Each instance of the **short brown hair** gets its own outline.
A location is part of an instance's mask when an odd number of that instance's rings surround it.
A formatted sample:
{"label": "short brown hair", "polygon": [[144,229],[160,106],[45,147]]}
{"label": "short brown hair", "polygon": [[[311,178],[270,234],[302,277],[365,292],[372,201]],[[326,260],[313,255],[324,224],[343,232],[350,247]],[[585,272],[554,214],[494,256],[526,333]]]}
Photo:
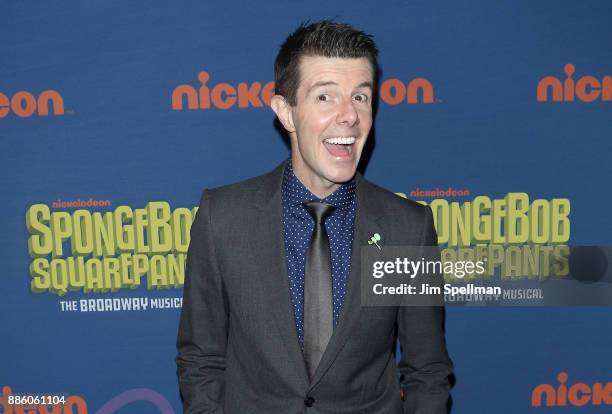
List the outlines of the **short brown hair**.
{"label": "short brown hair", "polygon": [[294,107],[297,103],[297,91],[300,81],[299,64],[302,56],[319,56],[333,58],[366,58],[371,64],[375,83],[379,68],[377,60],[378,50],[372,36],[362,31],[357,30],[350,25],[329,20],[325,20],[313,23],[304,22],[284,41],[276,58],[274,67],[275,77],[275,93],[282,96]]}

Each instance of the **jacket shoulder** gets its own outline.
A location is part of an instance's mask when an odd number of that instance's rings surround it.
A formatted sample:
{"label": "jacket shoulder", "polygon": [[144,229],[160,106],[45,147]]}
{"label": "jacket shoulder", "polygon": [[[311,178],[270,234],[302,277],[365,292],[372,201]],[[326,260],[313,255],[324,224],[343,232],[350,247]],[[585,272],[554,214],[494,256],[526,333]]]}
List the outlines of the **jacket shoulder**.
{"label": "jacket shoulder", "polygon": [[230,209],[250,206],[255,202],[262,202],[278,189],[280,189],[280,183],[282,178],[283,164],[282,164],[271,172],[234,183],[217,187],[209,188],[203,190],[200,204],[206,196],[211,203],[218,207],[228,206]]}
{"label": "jacket shoulder", "polygon": [[388,214],[408,214],[412,216],[423,217],[427,215],[431,211],[428,206],[398,195],[388,190],[361,177],[361,178],[367,197],[372,198],[378,205],[384,211]]}

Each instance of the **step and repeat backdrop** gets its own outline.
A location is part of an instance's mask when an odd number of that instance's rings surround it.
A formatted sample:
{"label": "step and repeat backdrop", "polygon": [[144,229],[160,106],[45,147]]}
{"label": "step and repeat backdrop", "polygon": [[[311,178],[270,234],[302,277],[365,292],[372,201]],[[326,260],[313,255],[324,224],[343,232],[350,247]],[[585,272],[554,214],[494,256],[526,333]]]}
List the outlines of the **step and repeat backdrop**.
{"label": "step and repeat backdrop", "polygon": [[[388,189],[432,206],[442,246],[459,248],[477,243],[499,247],[522,240],[548,254],[560,245],[609,245],[612,241],[612,3],[608,1],[444,1],[172,2],[68,1],[64,2],[0,1],[0,154],[1,158],[0,249],[3,268],[0,278],[0,413],[181,413],[182,407],[176,378],[175,345],[190,228],[202,189],[227,184],[270,171],[289,155],[268,104],[273,93],[273,62],[282,40],[304,20],[337,19],[373,34],[379,45],[382,70],[377,114],[364,176]],[[496,306],[494,301],[449,303],[446,322],[449,351],[456,367],[451,413],[604,413],[612,406],[612,308],[589,303],[545,305],[524,291],[514,306]],[[511,240],[508,223],[521,230],[519,239]]]}

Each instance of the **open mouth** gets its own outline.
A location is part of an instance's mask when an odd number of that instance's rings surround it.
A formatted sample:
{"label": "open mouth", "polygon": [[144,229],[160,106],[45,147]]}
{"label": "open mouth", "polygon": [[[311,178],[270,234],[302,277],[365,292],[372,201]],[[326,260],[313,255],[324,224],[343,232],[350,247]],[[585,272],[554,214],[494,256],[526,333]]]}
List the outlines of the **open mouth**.
{"label": "open mouth", "polygon": [[351,156],[352,152],[353,145],[356,141],[356,137],[352,136],[346,137],[335,137],[327,138],[323,141],[324,145],[330,154],[335,157],[347,157]]}

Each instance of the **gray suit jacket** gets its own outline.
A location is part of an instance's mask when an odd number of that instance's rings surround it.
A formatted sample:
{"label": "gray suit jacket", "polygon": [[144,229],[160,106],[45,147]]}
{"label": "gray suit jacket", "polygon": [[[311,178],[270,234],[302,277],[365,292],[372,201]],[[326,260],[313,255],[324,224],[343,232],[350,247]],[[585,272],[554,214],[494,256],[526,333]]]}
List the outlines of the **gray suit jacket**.
{"label": "gray suit jacket", "polygon": [[[432,414],[445,413],[452,365],[447,353],[444,334],[444,307],[362,307],[360,301],[360,250],[375,232],[383,235],[386,245],[435,245],[437,241],[430,208],[406,200],[370,183],[357,173],[356,179],[358,203],[348,287],[339,321],[312,381],[308,377],[296,331],[289,289],[283,235],[281,187],[284,163],[269,174],[232,185],[205,191],[191,229],[191,241],[188,252],[183,304],[177,343],[177,366],[185,413],[413,413]],[[394,353],[398,334],[402,349],[399,372]],[[405,394],[405,401],[400,400],[400,386]]]}

